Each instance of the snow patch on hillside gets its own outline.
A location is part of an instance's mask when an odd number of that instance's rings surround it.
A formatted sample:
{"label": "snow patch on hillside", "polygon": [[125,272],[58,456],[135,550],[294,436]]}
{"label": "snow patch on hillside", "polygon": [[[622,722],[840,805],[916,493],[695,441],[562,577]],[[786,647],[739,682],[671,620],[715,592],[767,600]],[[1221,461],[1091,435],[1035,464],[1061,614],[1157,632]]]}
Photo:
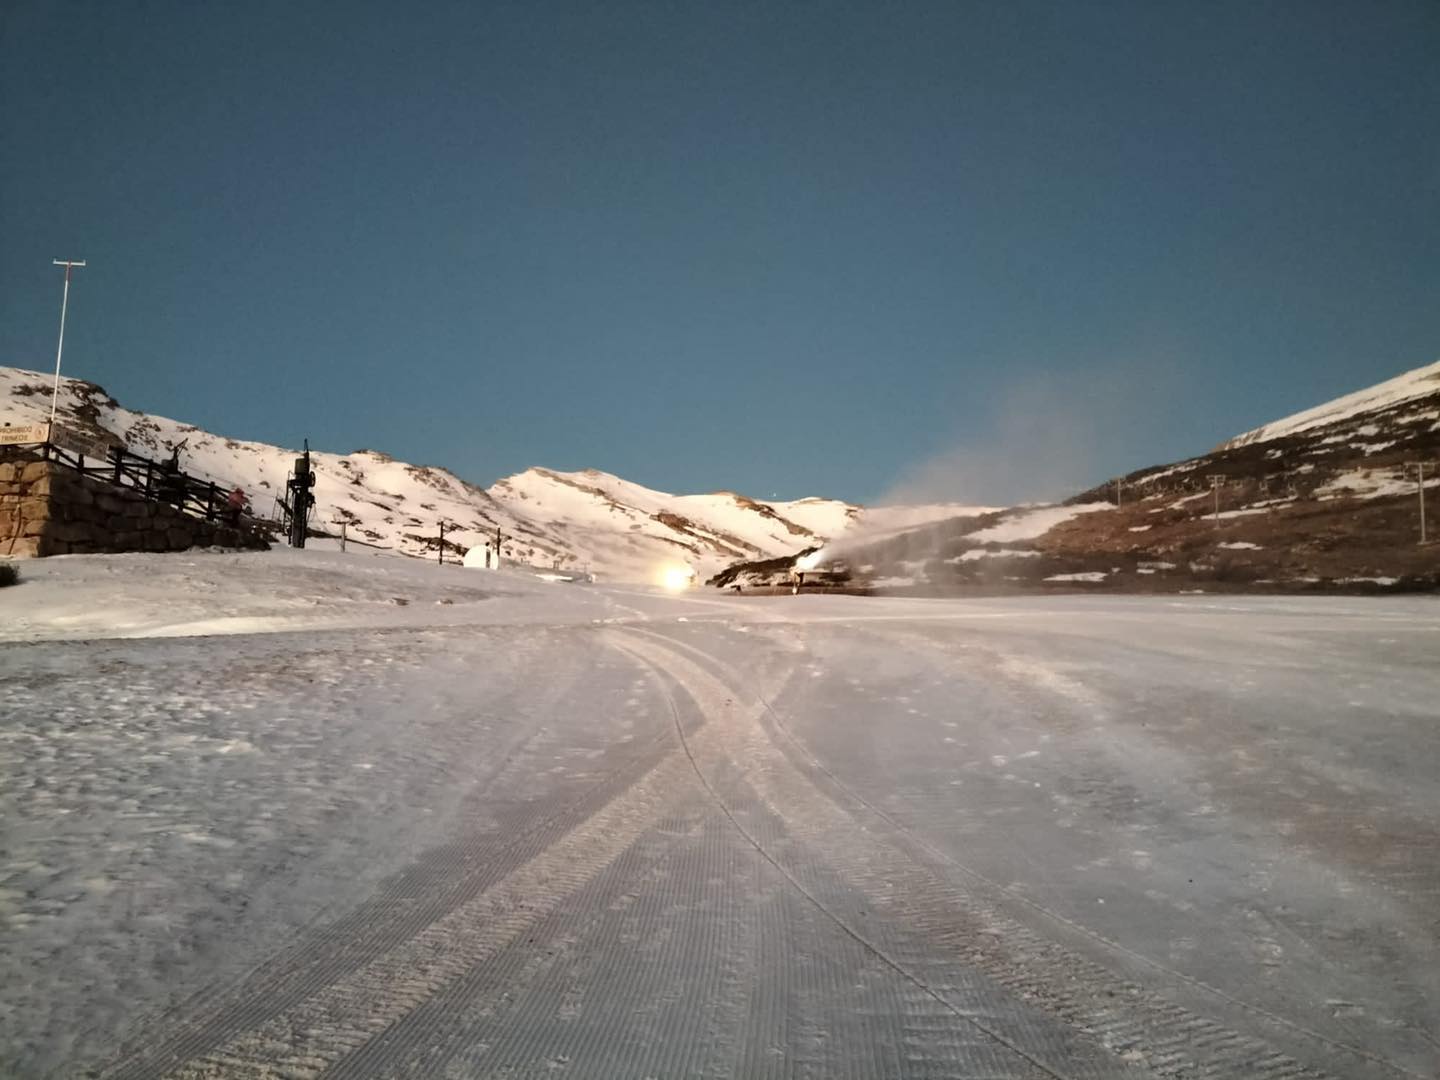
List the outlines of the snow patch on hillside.
{"label": "snow patch on hillside", "polygon": [[999,523],[966,535],[967,540],[979,542],[998,542],[1002,543],[1036,539],[1060,524],[1084,513],[1113,508],[1111,503],[1098,502],[1067,506],[1050,506],[1021,510],[1012,514]]}
{"label": "snow patch on hillside", "polygon": [[[1418,493],[1418,485],[1413,473],[1408,477],[1398,470],[1380,470],[1356,469],[1340,474],[1315,490],[1315,497],[1322,500],[1344,497],[1373,498]],[[1433,485],[1440,484],[1440,477],[1427,477],[1425,483],[1427,489]]]}
{"label": "snow patch on hillside", "polygon": [[946,560],[951,563],[964,563],[986,558],[1025,558],[1038,557],[1039,552],[1029,549],[1001,548],[991,549],[982,548],[968,550],[957,556]]}

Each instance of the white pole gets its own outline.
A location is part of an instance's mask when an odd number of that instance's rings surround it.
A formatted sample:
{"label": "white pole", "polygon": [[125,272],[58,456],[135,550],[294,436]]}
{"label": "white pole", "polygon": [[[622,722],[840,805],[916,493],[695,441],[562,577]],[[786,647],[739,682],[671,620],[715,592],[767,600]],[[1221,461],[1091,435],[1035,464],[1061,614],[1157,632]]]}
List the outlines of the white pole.
{"label": "white pole", "polygon": [[85,267],[85,261],[62,260],[52,260],[52,265],[63,265],[65,269],[64,286],[62,296],[62,308],[52,400],[52,406],[49,423],[53,431],[58,404],[58,395],[64,332],[68,302],[68,291],[72,267]]}

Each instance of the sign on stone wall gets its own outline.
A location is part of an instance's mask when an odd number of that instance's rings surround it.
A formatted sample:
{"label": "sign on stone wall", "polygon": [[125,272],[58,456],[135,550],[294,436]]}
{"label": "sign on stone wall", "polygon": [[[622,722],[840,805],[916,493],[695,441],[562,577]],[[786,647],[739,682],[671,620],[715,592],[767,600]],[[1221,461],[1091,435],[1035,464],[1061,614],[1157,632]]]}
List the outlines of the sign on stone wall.
{"label": "sign on stone wall", "polygon": [[66,428],[57,424],[53,429],[49,440],[52,444],[68,451],[86,456],[104,459],[108,457],[112,442],[97,438],[88,433]]}
{"label": "sign on stone wall", "polygon": [[43,443],[48,441],[50,424],[40,423],[31,425],[15,426],[0,426],[0,445],[17,445],[35,443]]}

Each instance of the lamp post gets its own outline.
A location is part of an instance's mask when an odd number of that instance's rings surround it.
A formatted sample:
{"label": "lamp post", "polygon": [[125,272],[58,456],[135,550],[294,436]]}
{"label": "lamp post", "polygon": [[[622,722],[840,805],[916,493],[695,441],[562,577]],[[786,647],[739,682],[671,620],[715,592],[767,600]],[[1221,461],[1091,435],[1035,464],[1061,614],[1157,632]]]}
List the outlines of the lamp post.
{"label": "lamp post", "polygon": [[52,260],[53,265],[65,266],[64,290],[62,296],[62,308],[52,401],[52,407],[50,415],[50,426],[53,430],[58,404],[58,395],[65,324],[68,305],[68,293],[72,269],[76,267],[86,267],[86,261],[64,260]]}

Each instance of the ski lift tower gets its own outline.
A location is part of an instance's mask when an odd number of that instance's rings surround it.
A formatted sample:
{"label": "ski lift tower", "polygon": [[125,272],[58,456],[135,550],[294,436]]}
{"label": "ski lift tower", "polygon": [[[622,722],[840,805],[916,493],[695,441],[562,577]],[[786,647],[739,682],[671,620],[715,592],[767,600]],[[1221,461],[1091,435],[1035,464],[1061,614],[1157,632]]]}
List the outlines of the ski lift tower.
{"label": "ski lift tower", "polygon": [[288,516],[288,535],[291,546],[295,548],[305,548],[309,514],[316,502],[312,491],[317,477],[311,466],[310,455],[306,438],[302,456],[295,459],[293,473],[286,483],[287,502],[280,503]]}

